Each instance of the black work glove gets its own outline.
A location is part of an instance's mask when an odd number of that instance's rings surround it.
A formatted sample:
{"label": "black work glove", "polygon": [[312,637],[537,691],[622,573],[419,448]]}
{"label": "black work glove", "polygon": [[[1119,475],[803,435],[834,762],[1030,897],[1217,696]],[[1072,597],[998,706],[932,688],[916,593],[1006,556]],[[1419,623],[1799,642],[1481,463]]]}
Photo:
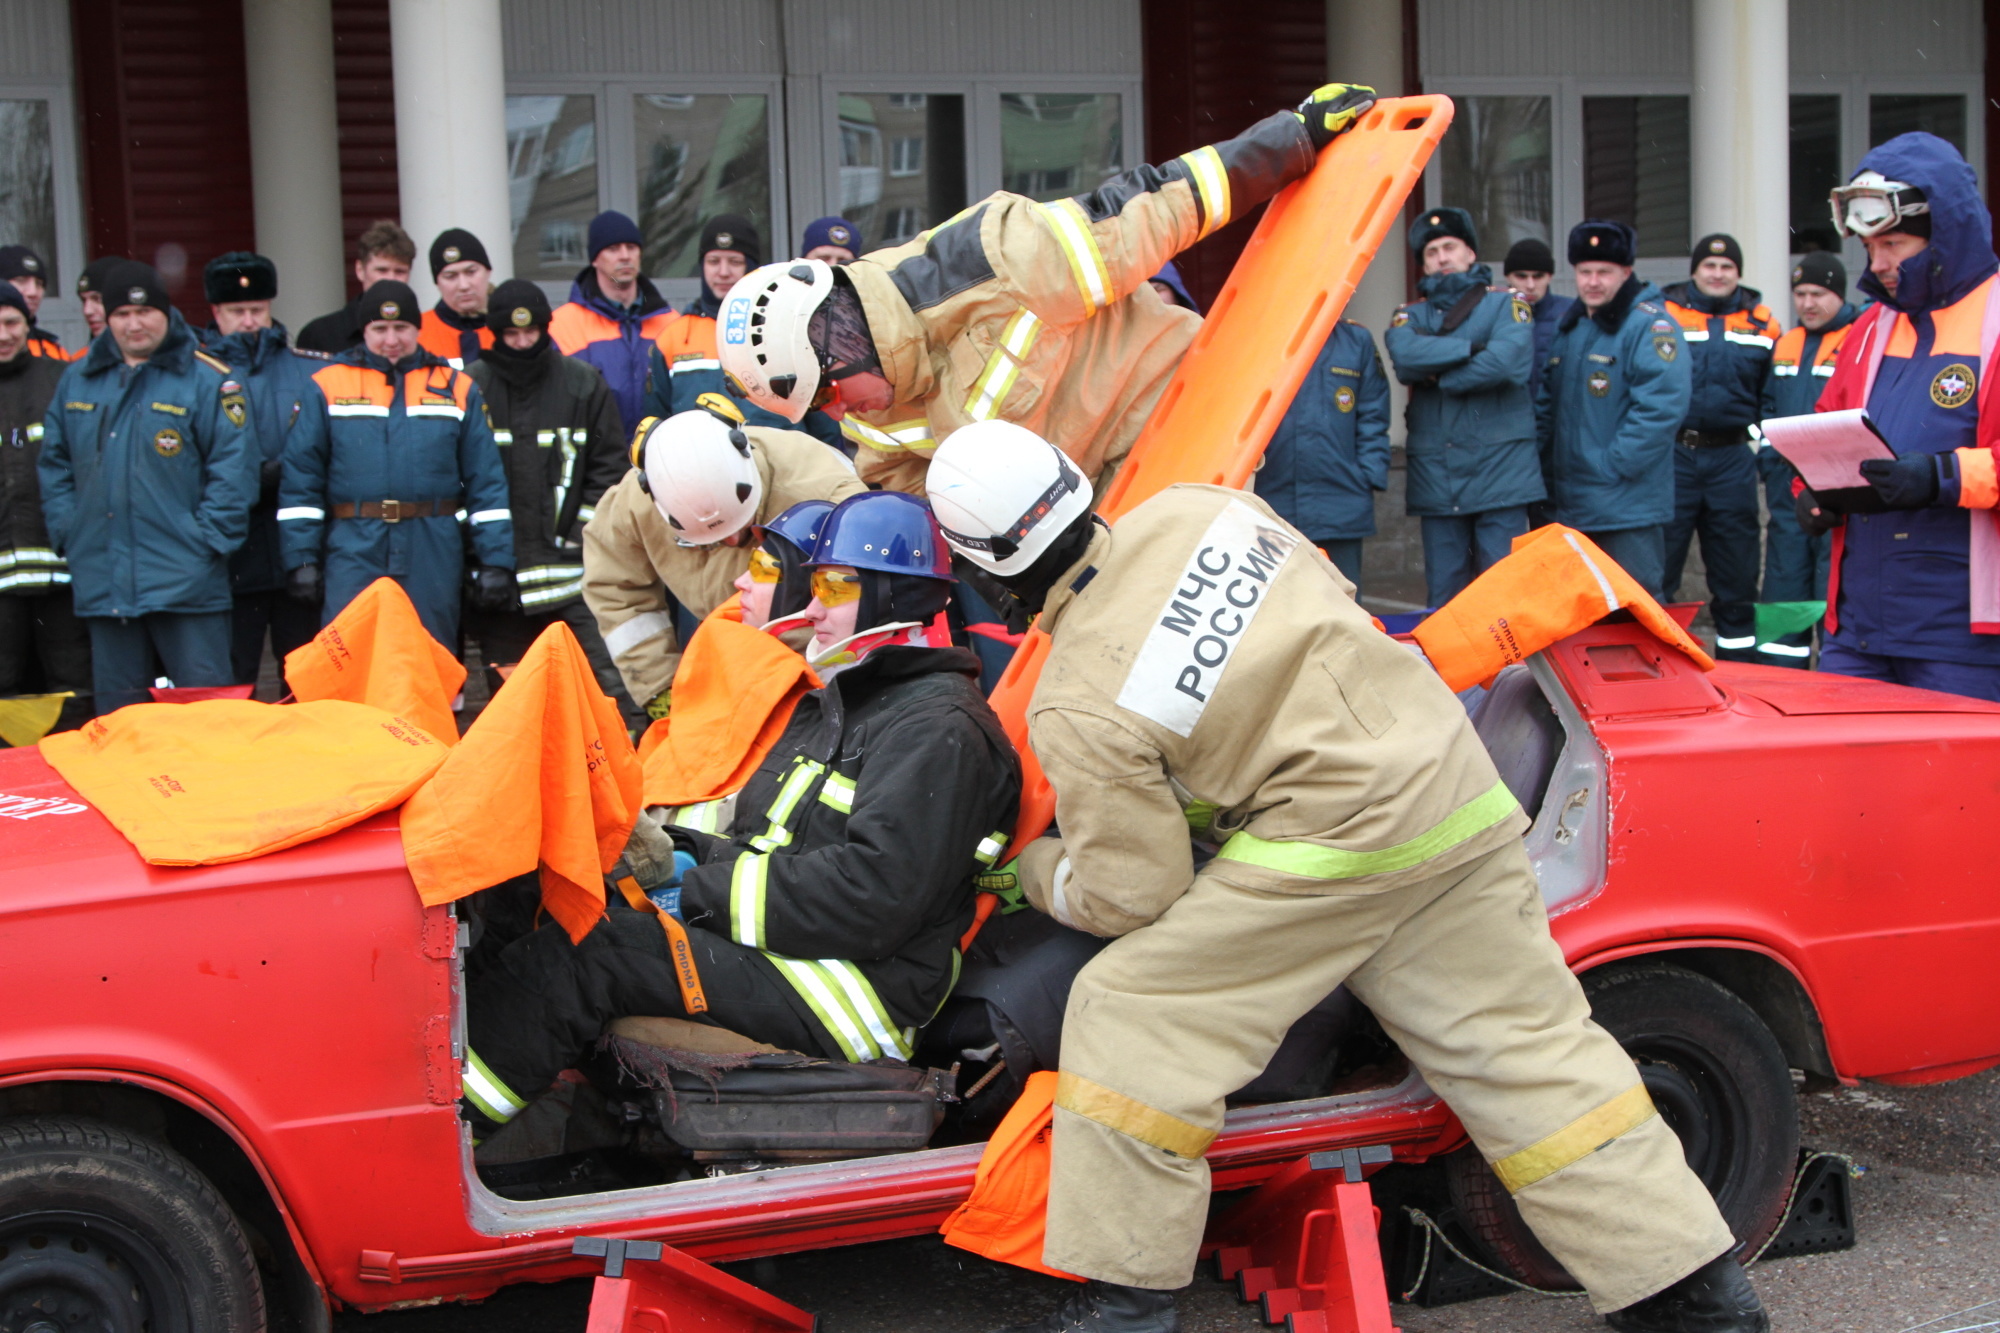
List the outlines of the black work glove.
{"label": "black work glove", "polygon": [[282,480],[283,466],[281,459],[269,459],[262,462],[260,469],[260,499],[266,503],[276,497]]}
{"label": "black work glove", "polygon": [[488,613],[502,613],[515,609],[518,604],[518,587],[513,570],[490,566],[481,566],[474,575],[473,604],[480,611]]}
{"label": "black work glove", "polygon": [[1821,506],[1818,498],[1811,489],[1801,489],[1794,499],[1795,514],[1800,527],[1809,536],[1819,536],[1842,524],[1842,516]]}
{"label": "black work glove", "polygon": [[1880,497],[1886,508],[1893,510],[1914,510],[1941,504],[1957,504],[1958,490],[1955,453],[1911,455],[1894,459],[1867,459],[1859,465],[1864,478]]}
{"label": "black work glove", "polygon": [[1302,102],[1296,110],[1315,149],[1321,149],[1360,119],[1377,101],[1376,89],[1363,85],[1331,83],[1317,89]]}
{"label": "black work glove", "polygon": [[309,562],[290,571],[287,577],[286,593],[292,600],[309,605],[319,605],[323,596],[323,582],[321,568],[318,563]]}

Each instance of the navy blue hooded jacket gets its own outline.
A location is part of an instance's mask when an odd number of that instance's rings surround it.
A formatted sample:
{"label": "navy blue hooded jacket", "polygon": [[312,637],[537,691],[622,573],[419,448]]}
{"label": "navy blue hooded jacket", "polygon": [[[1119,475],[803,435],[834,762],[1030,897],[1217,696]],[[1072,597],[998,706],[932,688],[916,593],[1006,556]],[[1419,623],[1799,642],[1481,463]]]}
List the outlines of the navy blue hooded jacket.
{"label": "navy blue hooded jacket", "polygon": [[1307,373],[1291,405],[1272,436],[1253,481],[1254,491],[1288,522],[1316,543],[1375,535],[1373,492],[1386,489],[1390,457],[1388,384],[1372,337],[1364,326],[1345,320],[1338,322]]}
{"label": "navy blue hooded jacket", "polygon": [[258,500],[252,511],[248,536],[230,560],[231,587],[236,594],[275,591],[286,584],[276,512],[284,448],[314,387],[311,376],[328,362],[323,356],[300,354],[288,346],[286,329],[280,324],[256,332],[222,335],[211,327],[200,333],[203,350],[230,366],[248,392],[248,423],[258,446],[260,485]]}
{"label": "navy blue hooded jacket", "polygon": [[[1422,516],[1466,515],[1528,504],[1546,497],[1536,442],[1535,408],[1527,388],[1534,341],[1531,309],[1521,298],[1505,290],[1493,291],[1491,269],[1481,263],[1464,273],[1426,276],[1418,287],[1425,299],[1396,312],[1384,340],[1398,378],[1411,388],[1406,416],[1408,467],[1407,513]],[[1448,333],[1442,326],[1458,302],[1477,298],[1477,305]]]}
{"label": "navy blue hooded jacket", "polygon": [[[1891,339],[1865,407],[1897,455],[1945,453],[1979,444],[1978,386],[1989,369],[1981,364],[1979,341],[1983,306],[1973,297],[1996,270],[1990,214],[1978,195],[1975,173],[1949,143],[1927,133],[1899,135],[1870,151],[1858,167],[1923,189],[1930,207],[1929,247],[1902,263],[1893,296],[1871,272],[1862,276],[1857,286],[1887,308],[1849,333],[1837,373],[1821,401],[1825,410],[1860,405],[1862,341],[1907,321],[1908,333]],[[1953,486],[1930,508],[1850,516],[1837,537],[1832,590],[1837,641],[1860,652],[2000,667],[2000,634],[1971,632],[1970,523],[1992,519],[1959,507]]]}

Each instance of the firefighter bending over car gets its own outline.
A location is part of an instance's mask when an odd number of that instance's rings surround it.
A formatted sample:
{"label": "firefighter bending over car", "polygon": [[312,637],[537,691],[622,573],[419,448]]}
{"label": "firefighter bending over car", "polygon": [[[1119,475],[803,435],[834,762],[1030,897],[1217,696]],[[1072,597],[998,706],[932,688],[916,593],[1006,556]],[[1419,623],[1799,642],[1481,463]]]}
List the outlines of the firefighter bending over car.
{"label": "firefighter bending over car", "polygon": [[[1019,761],[977,687],[977,658],[933,635],[951,585],[950,560],[924,503],[892,492],[850,497],[826,518],[811,562],[813,655],[826,685],[800,701],[779,741],[739,796],[731,827],[719,836],[642,821],[612,877],[629,896],[577,945],[554,923],[507,944],[470,984],[466,1089],[477,1121],[504,1122],[590,1051],[611,1021],[629,1015],[703,1018],[753,1040],[841,1061],[910,1056],[915,1029],[930,1020],[956,978],[956,945],[973,918],[974,878],[999,858],[1020,797]],[[669,956],[668,934],[685,923],[705,1012],[690,1002]]]}
{"label": "firefighter bending over car", "polygon": [[1160,300],[1147,281],[1167,260],[1312,170],[1320,150],[1374,105],[1373,89],[1332,83],[1317,90],[1297,111],[1274,114],[1234,139],[1116,176],[1088,194],[1047,204],[1005,192],[993,194],[908,244],[835,267],[821,261],[793,260],[758,267],[737,283],[721,305],[719,354],[723,369],[747,400],[796,423],[814,406],[842,419],[864,481],[921,494],[925,464],[940,442],[968,423],[993,419],[1019,422],[1057,442],[1101,488],[1125,456],[1202,324],[1199,315]]}
{"label": "firefighter bending over car", "polygon": [[[1533,1228],[1619,1329],[1748,1331],[1768,1328],[1725,1223],[1621,1047],[1591,1020],[1585,995],[1553,940],[1521,836],[1528,823],[1452,693],[1419,657],[1375,628],[1336,569],[1257,497],[1213,486],[1177,485],[1136,507],[1111,530],[1092,517],[1087,478],[1054,446],[1007,422],[963,429],[936,452],[926,484],[952,547],[1015,593],[1054,640],[1028,711],[1033,750],[1054,789],[1061,837],[1034,841],[1011,864],[1031,902],[1066,925],[1115,938],[1075,979],[1063,1030],[1044,1264],[1091,1280],[1049,1317],[1012,1333],[1169,1333],[1178,1327],[1170,1292],[1190,1282],[1211,1196],[1205,1153],[1223,1122],[1225,1096],[1263,1071],[1292,1022],[1344,982],[1458,1115]],[[1190,824],[1222,847],[1197,873],[1191,861]]]}
{"label": "firefighter bending over car", "polygon": [[700,408],[663,419],[646,419],[635,434],[632,472],[604,493],[584,531],[584,596],[632,698],[655,719],[666,716],[682,647],[676,609],[698,622],[730,596],[732,584],[750,566],[755,526],[806,500],[840,501],[865,489],[844,457],[805,434],[743,425],[740,411],[721,395],[706,395]]}

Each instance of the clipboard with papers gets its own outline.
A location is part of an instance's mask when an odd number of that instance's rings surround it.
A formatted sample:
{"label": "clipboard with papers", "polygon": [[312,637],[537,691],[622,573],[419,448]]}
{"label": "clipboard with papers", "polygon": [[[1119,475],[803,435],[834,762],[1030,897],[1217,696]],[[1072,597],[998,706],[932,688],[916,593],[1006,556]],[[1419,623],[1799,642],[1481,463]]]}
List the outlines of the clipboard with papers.
{"label": "clipboard with papers", "polygon": [[1870,459],[1893,459],[1895,455],[1864,408],[1766,419],[1760,424],[1764,440],[1798,470],[1806,485],[1816,493],[1868,487],[1859,465]]}

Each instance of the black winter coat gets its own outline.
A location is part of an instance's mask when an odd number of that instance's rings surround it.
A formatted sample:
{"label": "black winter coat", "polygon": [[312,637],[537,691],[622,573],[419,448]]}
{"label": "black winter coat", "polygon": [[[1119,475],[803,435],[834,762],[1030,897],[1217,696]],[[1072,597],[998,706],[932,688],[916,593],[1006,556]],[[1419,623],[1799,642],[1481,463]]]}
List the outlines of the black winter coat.
{"label": "black winter coat", "polygon": [[622,478],[629,465],[617,403],[599,371],[585,362],[563,356],[551,340],[537,356],[525,361],[490,351],[466,369],[482,391],[508,482],[518,580],[524,612],[540,615],[581,596],[583,575],[581,535],[604,491]]}
{"label": "black winter coat", "polygon": [[43,515],[36,467],[40,455],[45,415],[68,362],[34,354],[24,347],[11,361],[0,363],[0,595],[39,595],[69,583],[68,565],[52,551]]}
{"label": "black winter coat", "polygon": [[957,943],[973,916],[975,875],[1008,855],[1001,847],[1016,818],[1020,789],[1019,760],[978,688],[979,659],[963,648],[888,647],[878,651],[801,700],[783,736],[739,794],[730,837],[687,834],[702,862],[683,876],[682,911],[688,923],[762,950],[813,1009],[851,1060],[908,1055],[913,1031],[931,1019],[957,979]]}

